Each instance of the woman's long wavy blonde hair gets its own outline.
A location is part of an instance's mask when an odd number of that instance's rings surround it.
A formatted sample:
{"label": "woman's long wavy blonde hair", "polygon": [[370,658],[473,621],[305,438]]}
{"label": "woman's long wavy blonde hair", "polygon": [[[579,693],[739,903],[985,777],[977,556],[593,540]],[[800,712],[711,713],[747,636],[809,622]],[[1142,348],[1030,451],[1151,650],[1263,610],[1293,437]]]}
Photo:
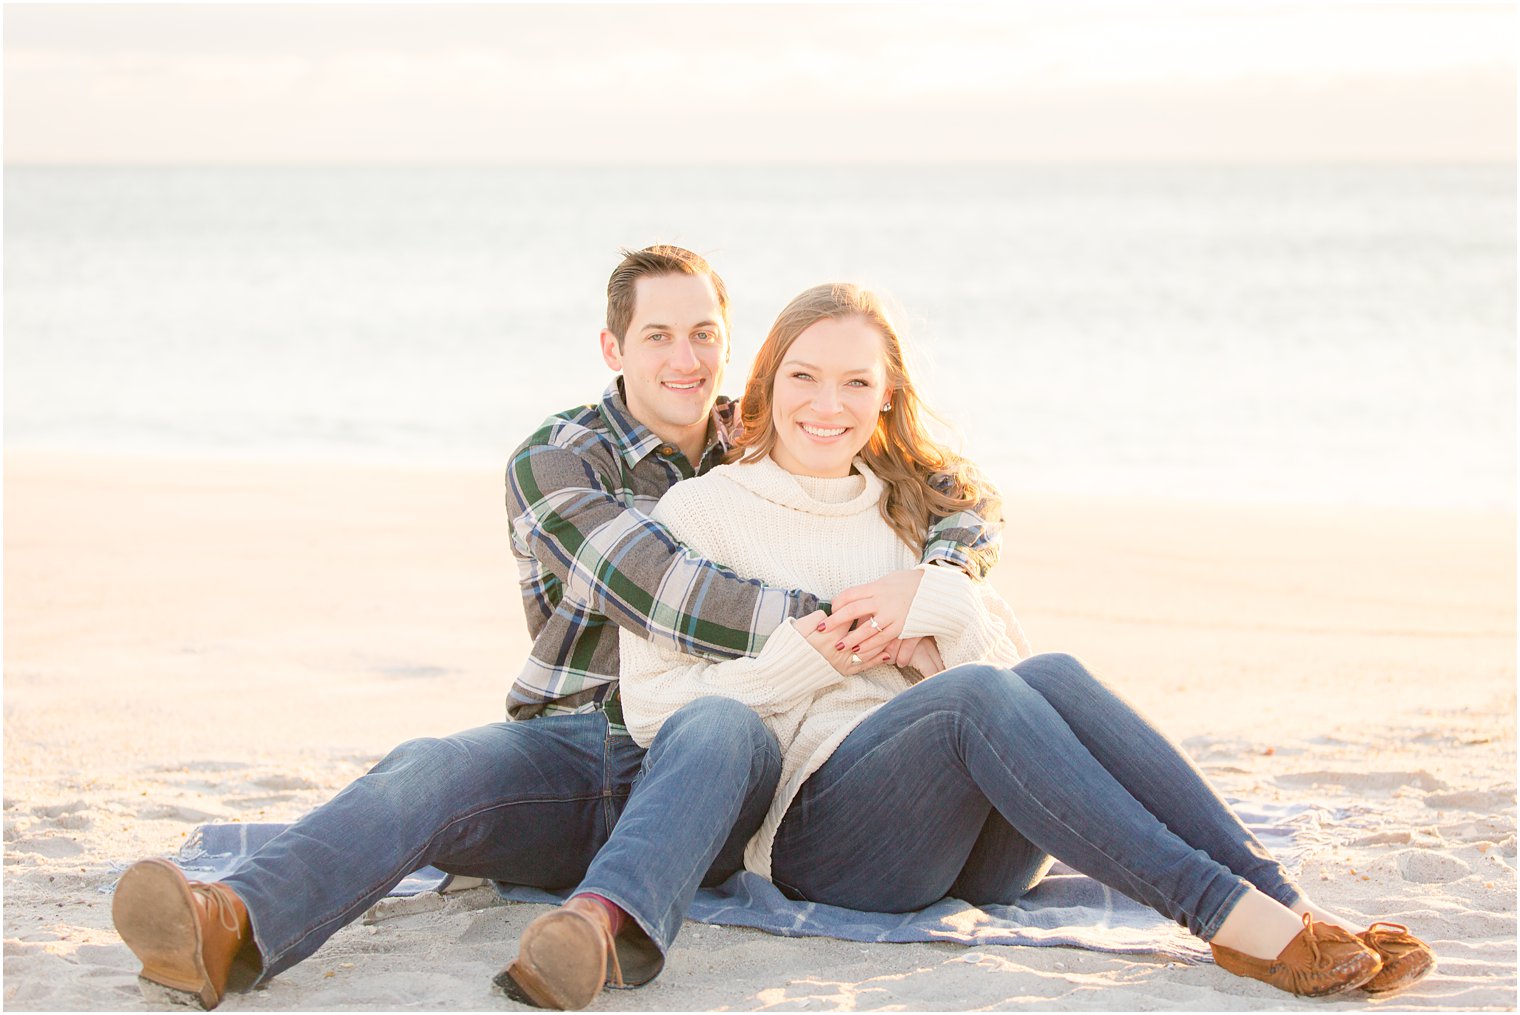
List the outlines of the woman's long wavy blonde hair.
{"label": "woman's long wavy blonde hair", "polygon": [[905,366],[901,341],[877,294],[848,283],[830,283],[810,288],[792,300],[779,314],[756,357],[740,406],[743,429],[729,460],[755,461],[769,454],[778,440],[772,414],[775,380],[787,351],[803,331],[820,320],[860,317],[881,333],[891,408],[878,414],[877,426],[860,454],[870,469],[884,482],[887,491],[881,506],[883,517],[903,542],[916,550],[921,549],[931,519],[974,508],[988,521],[1001,519],[1001,501],[970,461],[939,444],[926,430],[922,417],[932,414],[920,399]]}

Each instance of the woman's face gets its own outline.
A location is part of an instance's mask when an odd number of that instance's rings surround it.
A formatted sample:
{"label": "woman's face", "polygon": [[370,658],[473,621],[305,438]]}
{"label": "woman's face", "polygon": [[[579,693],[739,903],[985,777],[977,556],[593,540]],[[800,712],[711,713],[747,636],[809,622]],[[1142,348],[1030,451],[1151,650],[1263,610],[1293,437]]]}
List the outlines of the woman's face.
{"label": "woman's face", "polygon": [[785,354],[774,381],[772,420],[778,436],[771,456],[784,468],[796,474],[829,478],[846,477],[857,453],[865,446],[875,429],[880,410],[888,398],[883,334],[862,316],[819,320],[803,331]]}

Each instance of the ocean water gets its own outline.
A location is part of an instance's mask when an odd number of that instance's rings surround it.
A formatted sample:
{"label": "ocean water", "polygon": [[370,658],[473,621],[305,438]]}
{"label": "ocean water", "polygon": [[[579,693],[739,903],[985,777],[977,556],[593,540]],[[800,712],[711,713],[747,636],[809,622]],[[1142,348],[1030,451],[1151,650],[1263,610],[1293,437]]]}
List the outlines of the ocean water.
{"label": "ocean water", "polygon": [[794,293],[822,281],[847,278],[885,290],[898,307],[923,390],[954,428],[946,434],[1008,489],[1222,500],[1511,507],[1515,504],[1516,172],[1508,167],[521,170],[9,168],[4,179],[4,417],[6,446],[501,468],[510,450],[549,412],[596,398],[610,377],[597,352],[606,277],[623,247],[675,241],[709,255],[734,295],[734,356],[724,388],[735,395],[772,317]]}

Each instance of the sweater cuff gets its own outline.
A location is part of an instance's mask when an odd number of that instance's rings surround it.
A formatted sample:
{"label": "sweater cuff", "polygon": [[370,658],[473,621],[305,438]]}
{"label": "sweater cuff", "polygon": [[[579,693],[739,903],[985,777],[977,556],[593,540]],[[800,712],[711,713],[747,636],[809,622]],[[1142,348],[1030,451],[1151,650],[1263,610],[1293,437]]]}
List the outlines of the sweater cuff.
{"label": "sweater cuff", "polygon": [[755,660],[756,671],[763,677],[772,695],[779,698],[810,693],[839,682],[844,677],[798,631],[795,620],[787,620],[777,627]]}
{"label": "sweater cuff", "polygon": [[924,574],[909,609],[900,638],[907,638],[957,634],[965,628],[969,609],[973,608],[971,598],[975,592],[972,581],[966,573],[957,568],[920,563],[916,569]]}

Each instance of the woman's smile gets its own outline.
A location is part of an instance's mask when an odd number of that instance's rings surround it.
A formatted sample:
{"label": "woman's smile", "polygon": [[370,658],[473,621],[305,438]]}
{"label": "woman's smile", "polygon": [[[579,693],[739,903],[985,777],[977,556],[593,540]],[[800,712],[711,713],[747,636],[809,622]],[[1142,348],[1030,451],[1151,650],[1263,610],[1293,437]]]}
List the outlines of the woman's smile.
{"label": "woman's smile", "polygon": [[775,379],[772,419],[778,437],[772,455],[787,471],[818,477],[841,477],[848,475],[852,461],[873,435],[886,396],[886,369],[882,333],[862,316],[820,319],[800,333],[788,350]]}

